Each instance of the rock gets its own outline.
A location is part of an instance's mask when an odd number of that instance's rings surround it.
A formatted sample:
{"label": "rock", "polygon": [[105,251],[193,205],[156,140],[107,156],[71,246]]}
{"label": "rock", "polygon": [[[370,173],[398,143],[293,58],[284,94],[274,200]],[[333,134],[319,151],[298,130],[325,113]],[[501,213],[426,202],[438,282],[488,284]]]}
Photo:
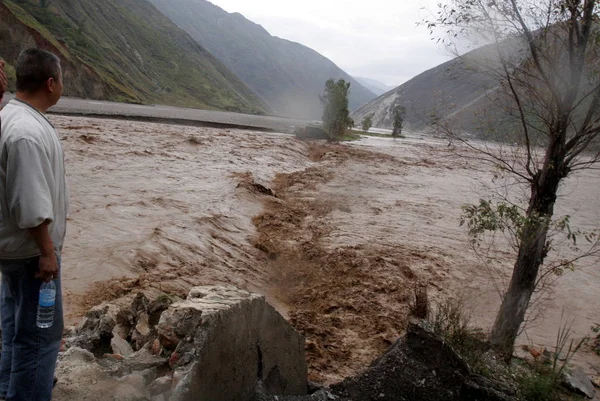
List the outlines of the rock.
{"label": "rock", "polygon": [[124,362],[101,359],[95,359],[91,352],[73,347],[60,356],[60,361],[57,365],[55,374],[58,379],[57,385],[53,393],[53,399],[60,400],[98,400],[107,401],[112,400],[127,401],[140,401],[146,399],[143,389],[143,383],[140,377],[126,377],[119,380],[114,376],[120,374],[118,367]]}
{"label": "rock", "polygon": [[131,386],[137,390],[141,392],[143,392],[146,386],[146,384],[145,380],[142,375],[134,373],[134,374],[129,375],[125,376],[119,380],[119,382],[127,384]]}
{"label": "rock", "polygon": [[169,365],[171,368],[175,368],[178,364],[180,359],[180,356],[178,352],[176,351],[172,353],[168,361]]}
{"label": "rock", "polygon": [[150,394],[155,395],[162,394],[170,390],[173,379],[169,376],[164,376],[159,378],[158,378],[152,382],[148,385],[148,390]]}
{"label": "rock", "polygon": [[241,401],[254,399],[259,381],[266,394],[281,395],[304,395],[307,391],[307,368],[304,352],[304,338],[293,329],[265,300],[264,296],[253,294],[230,287],[194,287],[185,301],[175,303],[161,315],[158,327],[159,337],[164,347],[166,338],[173,344],[172,337],[178,340],[176,352],[179,356],[173,367],[187,367],[187,372],[176,385],[170,400],[175,401],[202,400]]}
{"label": "rock", "polygon": [[70,339],[70,346],[75,346],[86,349],[97,356],[112,352],[111,345],[111,340],[113,336],[113,331],[117,323],[117,318],[119,311],[117,306],[110,304],[104,304],[93,308],[89,311],[77,329],[77,337]]}
{"label": "rock", "polygon": [[131,310],[133,314],[136,319],[142,314],[148,314],[148,310],[149,308],[150,302],[146,296],[142,292],[138,292],[132,302]]}
{"label": "rock", "polygon": [[151,349],[150,351],[152,355],[160,355],[162,351],[162,346],[159,340],[157,339],[155,339],[152,344]]}
{"label": "rock", "polygon": [[138,350],[147,343],[155,339],[156,335],[154,331],[149,326],[148,322],[149,318],[147,313],[141,313],[138,317],[137,323],[132,333],[131,338],[134,348]]}
{"label": "rock", "polygon": [[168,366],[168,359],[158,356],[152,355],[147,348],[143,348],[132,354],[124,360],[124,365],[128,370],[133,371],[142,371],[148,369],[165,367]]}
{"label": "rock", "polygon": [[114,353],[112,354],[104,354],[103,357],[107,359],[111,359],[113,360],[120,361],[124,360],[124,356],[120,354]]}
{"label": "rock", "polygon": [[592,383],[595,387],[600,388],[600,376],[594,376],[590,378]]}
{"label": "rock", "polygon": [[151,330],[149,326],[149,317],[147,313],[143,313],[139,315],[139,318],[135,327],[135,328],[143,337],[148,336],[151,332]]}
{"label": "rock", "polygon": [[128,383],[120,383],[110,392],[114,391],[114,399],[121,401],[146,401],[147,398],[143,391],[136,388]]}
{"label": "rock", "polygon": [[117,324],[120,325],[126,329],[127,333],[131,333],[130,332],[132,328],[135,324],[135,317],[133,313],[132,312],[131,308],[121,308],[117,316]]}
{"label": "rock", "polygon": [[111,339],[111,347],[114,354],[118,354],[126,357],[130,355],[134,352],[130,344],[125,340],[116,332]]}
{"label": "rock", "polygon": [[76,335],[78,327],[76,326],[70,325],[72,326],[67,326],[63,331],[63,336],[66,337],[71,337]]}
{"label": "rock", "polygon": [[155,326],[159,323],[160,316],[163,312],[169,308],[173,301],[171,297],[164,295],[157,297],[154,301],[150,303],[148,310],[149,314],[149,323],[151,327]]}
{"label": "rock", "polygon": [[406,336],[398,341],[366,370],[358,375],[332,386],[331,393],[343,400],[370,400],[393,401],[401,400],[440,401],[486,400],[491,401],[512,401],[517,399],[515,390],[507,387],[502,383],[492,382],[472,374],[468,366],[454,351],[448,344],[423,325],[412,323],[408,327]]}
{"label": "rock", "polygon": [[195,329],[199,326],[203,311],[199,309],[187,307],[172,307],[162,313],[157,328],[158,338],[162,346],[168,350],[174,350],[178,345],[181,339],[195,334]]}
{"label": "rock", "polygon": [[89,351],[78,347],[70,347],[65,353],[61,354],[59,360],[64,361],[74,362],[75,361],[87,363],[93,362],[95,360],[95,356]]}
{"label": "rock", "polygon": [[173,374],[172,388],[175,388],[185,375],[187,373],[183,370],[175,370]]}
{"label": "rock", "polygon": [[110,304],[103,304],[105,305],[100,305],[93,308],[88,312],[77,330],[78,335],[86,331],[91,331],[101,335],[111,336],[114,329],[117,323],[117,317],[119,310],[117,306]]}
{"label": "rock", "polygon": [[563,385],[571,391],[577,394],[586,396],[588,398],[593,399],[595,396],[595,390],[593,385],[589,377],[585,373],[581,367],[578,367],[569,372],[564,372],[563,377]]}
{"label": "rock", "polygon": [[152,367],[141,371],[137,371],[132,373],[133,374],[137,374],[141,376],[143,378],[145,383],[148,384],[154,380],[158,377],[158,370],[156,367]]}
{"label": "rock", "polygon": [[113,336],[116,335],[120,336],[121,338],[126,339],[128,338],[130,333],[130,329],[126,326],[122,324],[118,323],[114,326],[113,332]]}

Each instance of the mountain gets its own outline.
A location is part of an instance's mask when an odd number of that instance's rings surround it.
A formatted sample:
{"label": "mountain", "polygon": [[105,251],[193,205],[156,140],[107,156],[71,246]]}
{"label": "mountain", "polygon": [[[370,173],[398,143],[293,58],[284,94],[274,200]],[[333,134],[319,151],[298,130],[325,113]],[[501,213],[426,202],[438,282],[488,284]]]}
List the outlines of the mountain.
{"label": "mountain", "polygon": [[361,77],[355,76],[354,78],[362,85],[374,93],[379,96],[395,88],[385,84],[377,80],[365,77]]}
{"label": "mountain", "polygon": [[262,114],[268,111],[268,106],[245,84],[198,43],[145,0],[56,0],[41,2],[37,0],[2,0],[0,4],[0,53],[10,64],[14,64],[21,50],[34,46],[52,51],[61,58],[65,79],[65,94],[69,96],[130,102],[153,103]]}
{"label": "mountain", "polygon": [[[554,111],[550,91],[544,92],[545,84],[537,85],[542,79],[533,66],[530,49],[525,39],[514,36],[497,44],[484,46],[418,75],[409,81],[363,106],[352,115],[354,121],[359,122],[366,116],[373,115],[373,127],[392,128],[394,110],[398,105],[406,108],[405,127],[410,130],[458,133],[465,137],[521,144],[526,140],[535,146],[545,147],[549,143],[548,124],[553,124],[552,118]],[[539,37],[540,58],[548,60],[554,76],[550,75],[559,89],[559,96],[566,96],[565,82],[562,77],[572,73],[569,63],[570,55],[563,46],[568,37],[568,25],[556,24],[548,29],[533,32],[534,37]],[[583,66],[579,92],[570,115],[571,125],[567,130],[567,140],[571,139],[584,122],[600,118],[600,110],[592,104],[593,89],[598,86],[597,50],[589,45],[587,63]],[[585,145],[589,151],[596,152],[600,151],[600,136]],[[523,117],[528,128],[527,138],[523,134]],[[520,103],[516,104],[512,91],[519,95]],[[506,79],[506,70],[510,72],[511,80]],[[505,62],[500,61],[499,50]],[[434,124],[440,129],[431,129]]]}
{"label": "mountain", "polygon": [[159,9],[219,59],[267,102],[276,114],[299,118],[318,119],[322,118],[322,107],[318,96],[323,93],[325,83],[328,78],[342,78],[351,82],[350,107],[354,110],[377,96],[360,84],[328,59],[311,49],[300,44],[272,36],[261,26],[247,19],[238,13],[229,13],[205,0],[149,0]]}
{"label": "mountain", "polygon": [[[478,114],[492,102],[499,82],[490,71],[498,66],[496,51],[490,46],[484,46],[420,74],[396,88],[367,103],[353,114],[354,121],[360,121],[367,115],[374,114],[373,126],[383,128],[393,128],[393,111],[396,106],[404,106],[407,110],[405,121],[406,128],[415,130],[424,129],[435,119],[440,119],[458,124],[460,128],[469,131],[475,131],[480,123]],[[514,48],[515,58],[519,53],[519,45],[513,41],[505,45]]]}

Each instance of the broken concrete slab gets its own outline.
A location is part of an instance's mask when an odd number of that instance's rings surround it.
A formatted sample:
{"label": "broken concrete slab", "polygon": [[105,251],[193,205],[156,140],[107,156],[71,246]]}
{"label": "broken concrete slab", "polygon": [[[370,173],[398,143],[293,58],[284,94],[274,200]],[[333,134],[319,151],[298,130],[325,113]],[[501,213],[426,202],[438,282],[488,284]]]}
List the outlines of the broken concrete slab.
{"label": "broken concrete slab", "polygon": [[208,400],[215,401],[241,401],[255,399],[256,388],[262,388],[265,393],[279,395],[304,395],[307,390],[307,367],[304,354],[304,338],[291,327],[265,300],[264,296],[229,287],[193,287],[185,301],[176,303],[163,313],[157,330],[171,341],[176,337],[179,342],[175,351],[179,355],[177,366],[191,364],[188,373],[178,382],[170,401]]}
{"label": "broken concrete slab", "polygon": [[265,300],[264,296],[229,287],[196,287],[191,290],[187,298],[174,303],[163,301],[151,303],[142,293],[119,307],[112,304],[105,304],[91,310],[68,342],[69,346],[83,344],[93,353],[72,347],[66,356],[87,359],[87,366],[80,371],[90,375],[98,375],[109,389],[102,396],[114,396],[118,399],[137,399],[140,395],[141,382],[146,396],[171,401],[201,400],[220,401],[254,401],[258,393],[268,395],[304,395],[307,391],[307,366],[304,353],[304,338],[291,327]]}

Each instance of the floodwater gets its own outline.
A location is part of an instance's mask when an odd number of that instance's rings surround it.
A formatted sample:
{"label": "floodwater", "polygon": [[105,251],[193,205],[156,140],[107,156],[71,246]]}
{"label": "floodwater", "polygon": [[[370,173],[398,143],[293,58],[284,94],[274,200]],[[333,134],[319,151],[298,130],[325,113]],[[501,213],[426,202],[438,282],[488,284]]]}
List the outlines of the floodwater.
{"label": "floodwater", "polygon": [[[406,325],[411,292],[415,283],[426,283],[432,301],[449,297],[462,299],[477,325],[489,329],[500,301],[496,289],[511,271],[509,247],[494,253],[500,261],[491,272],[471,250],[465,228],[459,226],[461,206],[487,196],[485,186],[491,182],[494,172],[489,166],[461,157],[446,144],[411,136],[407,139],[367,138],[350,145],[309,145],[287,135],[121,121],[52,116],[65,146],[72,205],[64,257],[65,308],[73,325],[89,306],[144,290],[150,297],[166,291],[183,297],[191,286],[213,284],[232,285],[266,294],[269,300],[307,339],[311,379],[328,383],[365,368],[400,335]],[[552,346],[563,314],[574,319],[574,337],[589,335],[591,323],[600,322],[600,273],[597,260],[588,260],[588,266],[567,273],[557,281],[550,299],[545,302],[545,317],[520,336],[519,343]],[[571,227],[586,230],[597,228],[600,218],[600,175],[592,170],[574,176],[562,190],[557,213],[572,215]],[[587,354],[581,360],[588,370],[600,364],[600,358]],[[275,197],[263,190],[273,188]]]}

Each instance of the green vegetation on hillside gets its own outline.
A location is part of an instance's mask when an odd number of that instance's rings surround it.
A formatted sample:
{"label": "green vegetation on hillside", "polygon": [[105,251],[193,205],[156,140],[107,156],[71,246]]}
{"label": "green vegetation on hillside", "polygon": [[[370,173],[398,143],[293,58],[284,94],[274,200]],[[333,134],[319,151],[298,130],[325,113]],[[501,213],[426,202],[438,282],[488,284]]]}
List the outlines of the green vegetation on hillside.
{"label": "green vegetation on hillside", "polygon": [[[84,71],[73,75],[87,74],[107,87],[105,95],[109,100],[165,104],[252,113],[264,113],[267,107],[247,86],[207,51],[145,0],[54,0],[44,7],[34,0],[5,0],[3,4],[19,22],[36,31],[66,59]],[[0,51],[9,44],[0,42]],[[67,85],[66,92],[68,96],[70,89]]]}
{"label": "green vegetation on hillside", "polygon": [[7,63],[6,65],[5,63],[4,69],[9,81],[9,85],[8,90],[12,92],[15,91],[15,85],[16,77],[15,70],[13,66]]}
{"label": "green vegetation on hillside", "polygon": [[238,13],[229,13],[205,0],[149,0],[159,9],[212,53],[264,99],[277,114],[300,118],[313,119],[320,118],[323,110],[318,97],[322,90],[323,82],[329,79],[342,79],[352,84],[352,92],[349,99],[349,109],[356,109],[376,96],[328,59],[308,47],[270,35],[263,27],[248,20]]}

